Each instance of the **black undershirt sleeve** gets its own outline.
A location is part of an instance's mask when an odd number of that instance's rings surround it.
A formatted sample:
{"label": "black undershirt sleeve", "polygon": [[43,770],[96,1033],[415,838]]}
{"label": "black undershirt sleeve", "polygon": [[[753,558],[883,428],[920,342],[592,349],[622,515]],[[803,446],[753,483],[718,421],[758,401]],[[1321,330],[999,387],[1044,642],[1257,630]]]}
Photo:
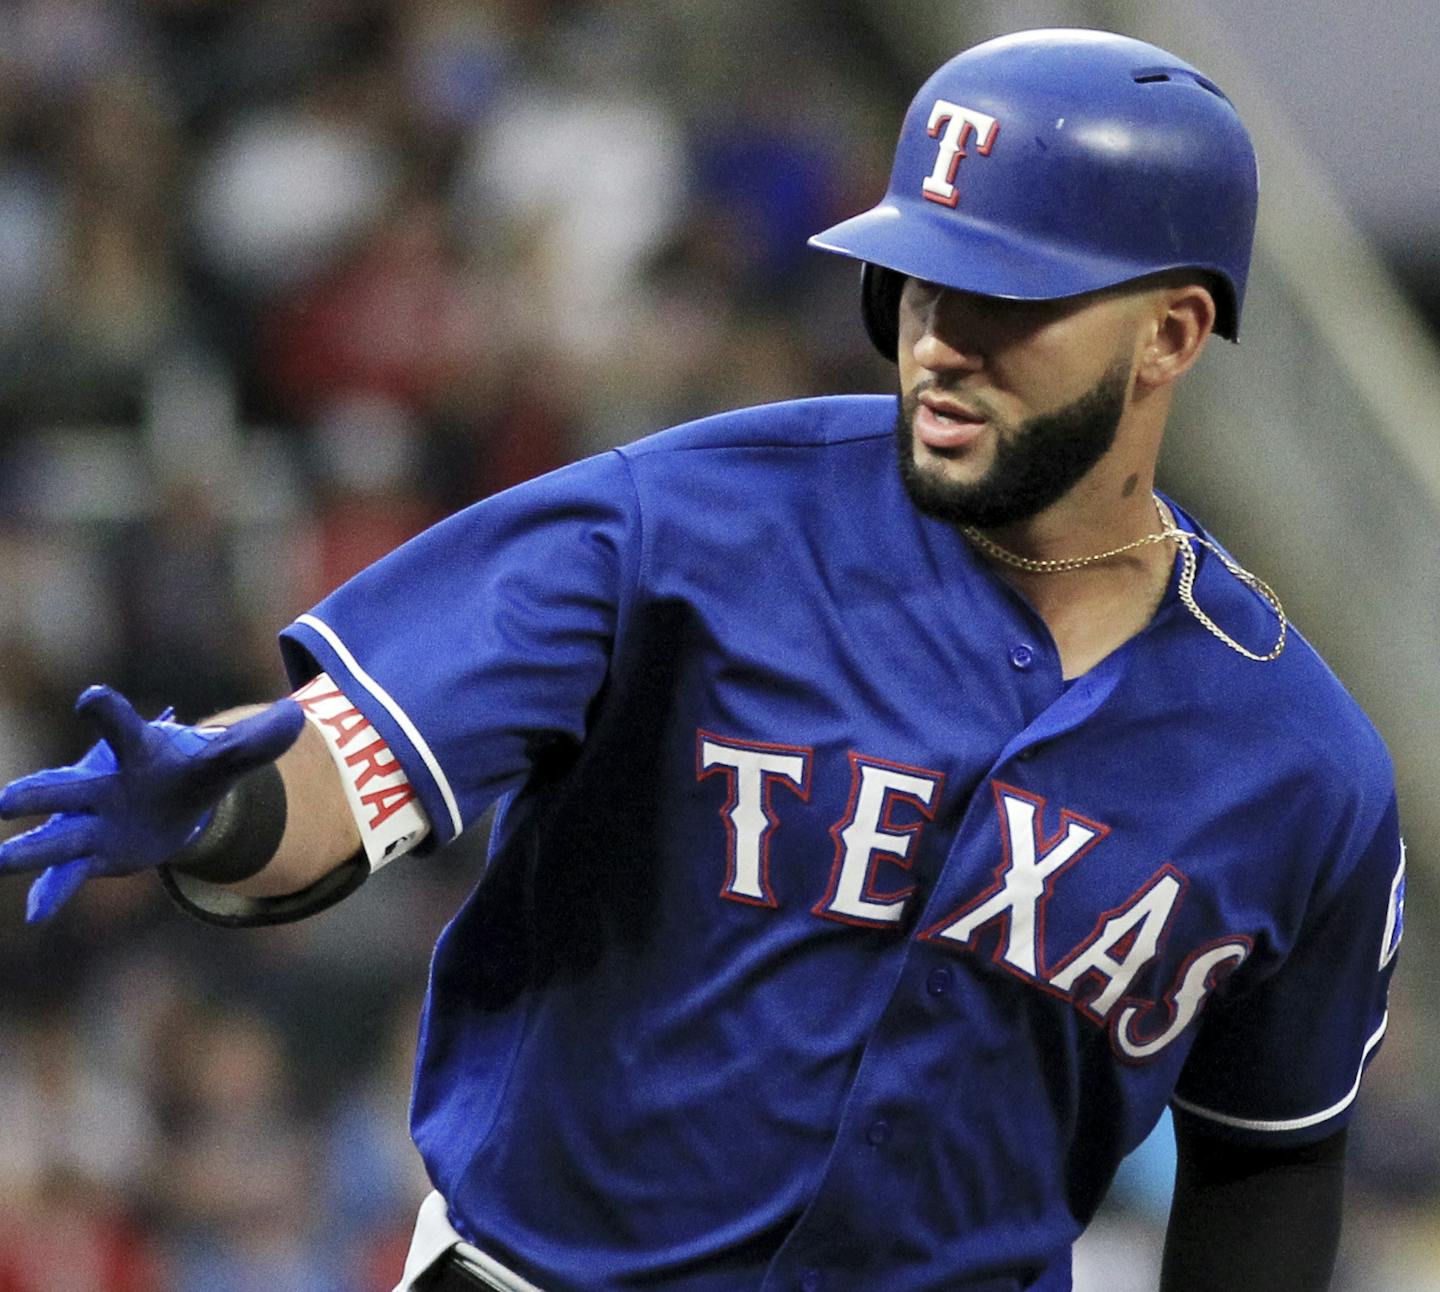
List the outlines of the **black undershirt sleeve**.
{"label": "black undershirt sleeve", "polygon": [[1240,1146],[1208,1135],[1176,1117],[1177,1164],[1174,1197],[1167,1231],[1160,1292],[1319,1292],[1329,1288],[1338,1246],[1342,1210],[1345,1130],[1316,1143],[1298,1147],[1269,1149]]}

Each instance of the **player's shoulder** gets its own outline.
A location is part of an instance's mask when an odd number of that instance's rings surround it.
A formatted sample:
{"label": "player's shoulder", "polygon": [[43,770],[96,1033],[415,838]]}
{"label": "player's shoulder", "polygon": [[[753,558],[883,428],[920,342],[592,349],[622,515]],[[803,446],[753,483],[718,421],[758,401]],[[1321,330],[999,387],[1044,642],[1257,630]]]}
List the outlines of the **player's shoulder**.
{"label": "player's shoulder", "polygon": [[867,440],[888,441],[894,430],[896,397],[876,394],[823,396],[747,407],[715,414],[666,429],[621,447],[618,451],[633,463],[674,454],[781,449],[815,450]]}
{"label": "player's shoulder", "polygon": [[1232,711],[1242,713],[1247,744],[1269,751],[1268,757],[1302,770],[1312,786],[1337,803],[1367,801],[1378,811],[1393,792],[1394,767],[1386,742],[1366,710],[1313,644],[1293,624],[1288,627],[1286,644],[1279,659],[1259,664],[1226,650],[1229,677],[1225,685]]}
{"label": "player's shoulder", "polygon": [[1290,723],[1299,730],[1315,730],[1315,718],[1324,716],[1331,731],[1341,733],[1342,740],[1326,740],[1327,747],[1336,759],[1347,766],[1353,766],[1357,756],[1367,756],[1388,766],[1388,755],[1383,737],[1365,709],[1306,636],[1292,625],[1286,650],[1290,667],[1277,677],[1293,702],[1285,710]]}
{"label": "player's shoulder", "polygon": [[[814,451],[849,446],[877,454],[892,452],[896,397],[854,395],[811,398],[737,409],[682,424],[582,458],[487,497],[453,516],[445,528],[481,523],[544,524],[549,518],[587,514],[603,522],[625,525],[638,516],[645,517],[644,528],[675,520],[691,525],[706,517],[725,517],[724,525],[733,530],[738,504],[764,496],[777,506],[785,497],[799,502],[815,492],[817,478],[847,482],[872,478],[868,470],[835,469],[817,472]],[[723,455],[723,469],[706,470],[708,462]]]}
{"label": "player's shoulder", "polygon": [[1317,648],[1294,623],[1284,623],[1284,646],[1277,659],[1257,660],[1234,649],[1236,643],[1261,656],[1276,646],[1282,626],[1274,605],[1231,568],[1240,564],[1186,512],[1176,509],[1182,525],[1200,537],[1209,549],[1198,552],[1199,573],[1191,593],[1197,606],[1222,630],[1228,642],[1213,631],[1199,631],[1193,612],[1174,606],[1171,617],[1180,630],[1171,640],[1178,655],[1157,665],[1165,672],[1153,683],[1171,686],[1181,675],[1188,680],[1189,703],[1196,714],[1209,713],[1248,744],[1269,749],[1277,759],[1287,751],[1329,786],[1354,785],[1363,780],[1384,787],[1393,781],[1393,768],[1384,739],[1367,712]]}

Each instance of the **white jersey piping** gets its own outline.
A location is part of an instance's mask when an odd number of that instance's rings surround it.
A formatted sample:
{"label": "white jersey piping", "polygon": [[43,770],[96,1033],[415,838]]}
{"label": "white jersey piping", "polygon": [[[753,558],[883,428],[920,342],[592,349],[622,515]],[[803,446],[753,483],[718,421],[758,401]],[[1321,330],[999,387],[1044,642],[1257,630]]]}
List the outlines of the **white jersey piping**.
{"label": "white jersey piping", "polygon": [[320,635],[334,650],[346,668],[381,704],[404,733],[421,757],[435,782],[449,813],[454,835],[461,832],[463,824],[455,796],[437,759],[419,731],[401,707],[377,681],[367,673],[331,628],[313,615],[307,613],[299,616],[295,622],[307,626]]}
{"label": "white jersey piping", "polygon": [[1322,1123],[1340,1113],[1354,1101],[1358,1093],[1367,1060],[1384,1035],[1388,1024],[1388,1010],[1376,1030],[1366,1043],[1354,1083],[1348,1093],[1333,1105],[1319,1112],[1295,1119],[1272,1121],[1240,1118],[1212,1111],[1191,1103],[1177,1096],[1172,1096],[1171,1104],[1184,1111],[1232,1128],[1266,1132],[1282,1132],[1300,1130]]}

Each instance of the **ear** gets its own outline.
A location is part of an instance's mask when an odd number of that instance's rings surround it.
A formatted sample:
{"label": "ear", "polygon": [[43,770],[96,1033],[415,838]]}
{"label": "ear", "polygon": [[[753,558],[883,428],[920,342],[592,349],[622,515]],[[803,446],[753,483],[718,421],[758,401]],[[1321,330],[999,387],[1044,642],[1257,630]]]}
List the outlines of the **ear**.
{"label": "ear", "polygon": [[1206,287],[1198,283],[1186,283],[1156,290],[1150,296],[1151,308],[1147,315],[1136,365],[1136,379],[1142,386],[1157,388],[1170,384],[1195,364],[1213,330],[1216,314],[1214,298]]}

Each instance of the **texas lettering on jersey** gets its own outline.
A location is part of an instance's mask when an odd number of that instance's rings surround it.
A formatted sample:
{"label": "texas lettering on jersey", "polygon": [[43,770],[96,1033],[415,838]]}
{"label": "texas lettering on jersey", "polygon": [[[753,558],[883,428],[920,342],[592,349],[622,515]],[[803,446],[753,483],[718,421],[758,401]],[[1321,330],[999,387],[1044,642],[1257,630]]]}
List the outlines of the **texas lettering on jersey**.
{"label": "texas lettering on jersey", "polygon": [[[1069,1001],[1086,1019],[1108,1030],[1115,1053],[1128,1062],[1148,1061],[1170,1044],[1194,1021],[1215,984],[1247,958],[1252,942],[1244,936],[1222,938],[1190,951],[1161,1000],[1138,999],[1130,993],[1137,976],[1158,957],[1188,885],[1183,872],[1167,862],[1124,902],[1100,914],[1089,936],[1059,957],[1046,959],[1045,910],[1058,886],[1110,834],[1109,827],[1062,808],[1056,831],[1045,834],[1046,800],[1014,786],[992,780],[999,859],[990,885],[917,934],[918,940],[978,955],[993,944],[992,962],[1035,988]],[[932,818],[945,780],[941,773],[850,753],[851,789],[845,814],[829,829],[836,849],[828,885],[811,910],[818,917],[866,927],[898,926],[917,886],[907,878],[921,833]],[[783,822],[775,803],[777,790],[810,800],[813,751],[805,747],[736,740],[702,730],[697,733],[697,779],[720,777],[729,789],[720,814],[725,827],[726,865],[721,898],[778,910],[770,878],[770,847]],[[899,825],[894,813],[908,804],[910,821]]]}

